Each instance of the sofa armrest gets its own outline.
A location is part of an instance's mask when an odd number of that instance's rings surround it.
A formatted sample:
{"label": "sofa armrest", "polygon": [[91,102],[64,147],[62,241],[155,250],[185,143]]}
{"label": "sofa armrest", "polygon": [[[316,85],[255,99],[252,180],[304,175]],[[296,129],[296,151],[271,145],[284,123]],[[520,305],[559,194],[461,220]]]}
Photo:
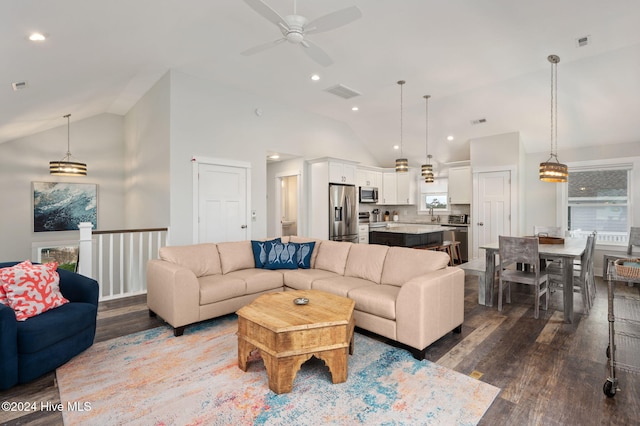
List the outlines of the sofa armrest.
{"label": "sofa armrest", "polygon": [[188,268],[166,261],[154,259],[147,262],[147,304],[149,309],[175,328],[194,323],[199,321],[200,291],[198,280],[194,273]]}
{"label": "sofa armrest", "polygon": [[71,302],[79,302],[90,303],[96,306],[98,305],[99,293],[99,286],[97,281],[93,279],[77,273],[58,268],[57,271],[60,278],[60,290],[64,297],[68,299]]}
{"label": "sofa armrest", "polygon": [[396,300],[396,317],[397,337],[398,341],[420,350],[426,347],[464,322],[464,271],[457,267],[447,267],[442,269],[414,278],[402,285]]}
{"label": "sofa armrest", "polygon": [[0,390],[7,389],[15,385],[18,381],[18,362],[17,339],[17,321],[14,311],[6,305],[0,304]]}

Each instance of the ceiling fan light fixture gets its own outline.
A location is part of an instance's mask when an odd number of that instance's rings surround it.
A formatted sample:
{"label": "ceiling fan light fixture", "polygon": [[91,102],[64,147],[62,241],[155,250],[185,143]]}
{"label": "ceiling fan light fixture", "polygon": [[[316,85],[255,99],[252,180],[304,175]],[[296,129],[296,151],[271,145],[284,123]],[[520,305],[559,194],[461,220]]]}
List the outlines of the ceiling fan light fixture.
{"label": "ceiling fan light fixture", "polygon": [[63,117],[67,119],[67,151],[65,156],[61,160],[49,162],[49,167],[50,175],[59,176],[64,176],[79,177],[87,175],[87,167],[86,163],[72,161],[72,156],[70,150],[70,114],[68,114]]}
{"label": "ceiling fan light fixture", "polygon": [[549,55],[547,59],[551,64],[551,135],[550,139],[551,143],[550,155],[549,159],[545,162],[540,163],[539,170],[539,179],[544,182],[561,183],[567,182],[568,178],[568,169],[567,165],[560,163],[557,156],[557,65],[561,59],[556,55]]}

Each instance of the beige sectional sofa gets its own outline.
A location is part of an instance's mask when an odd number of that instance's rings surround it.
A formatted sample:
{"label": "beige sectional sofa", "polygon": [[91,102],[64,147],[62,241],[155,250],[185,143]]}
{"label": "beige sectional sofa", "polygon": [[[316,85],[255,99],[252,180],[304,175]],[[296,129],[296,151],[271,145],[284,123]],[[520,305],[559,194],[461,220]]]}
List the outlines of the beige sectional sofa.
{"label": "beige sectional sofa", "polygon": [[301,237],[283,237],[282,242],[315,242],[309,269],[288,269],[272,270],[256,268],[251,242],[247,241],[162,247],[159,260],[149,260],[147,268],[147,298],[150,315],[158,315],[173,327],[175,336],[181,335],[187,325],[234,312],[264,293],[294,289],[319,290],[351,298],[356,302],[354,315],[356,326],[408,346],[416,358],[422,359],[427,346],[451,331],[460,332],[464,316],[464,273],[459,267],[448,267],[449,258],[447,253],[406,248],[309,239]]}

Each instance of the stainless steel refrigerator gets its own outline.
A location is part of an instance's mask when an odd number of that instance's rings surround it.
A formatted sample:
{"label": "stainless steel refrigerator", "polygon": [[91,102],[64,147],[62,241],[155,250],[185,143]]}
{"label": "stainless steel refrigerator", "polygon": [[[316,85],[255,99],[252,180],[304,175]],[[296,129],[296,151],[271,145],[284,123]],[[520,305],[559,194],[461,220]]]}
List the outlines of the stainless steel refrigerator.
{"label": "stainless steel refrigerator", "polygon": [[357,197],[356,187],[352,185],[329,184],[329,240],[341,241],[358,242],[358,237]]}

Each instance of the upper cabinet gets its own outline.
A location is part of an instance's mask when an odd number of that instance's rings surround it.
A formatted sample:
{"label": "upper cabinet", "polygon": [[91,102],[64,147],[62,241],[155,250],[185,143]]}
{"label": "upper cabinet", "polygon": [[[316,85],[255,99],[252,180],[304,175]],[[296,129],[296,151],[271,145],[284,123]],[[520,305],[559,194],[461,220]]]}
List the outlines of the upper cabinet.
{"label": "upper cabinet", "polygon": [[352,163],[345,162],[333,160],[328,161],[329,169],[329,182],[332,183],[348,184],[355,185],[356,183],[356,165]]}
{"label": "upper cabinet", "polygon": [[367,187],[382,188],[382,172],[368,169],[357,168],[357,181],[356,185],[360,187]]}
{"label": "upper cabinet", "polygon": [[449,196],[449,204],[471,204],[472,195],[471,191],[472,185],[472,175],[470,166],[463,167],[449,168],[448,188]]}
{"label": "upper cabinet", "polygon": [[415,169],[411,169],[406,173],[387,172],[383,173],[383,183],[378,204],[395,205],[411,205],[416,204],[417,175]]}

